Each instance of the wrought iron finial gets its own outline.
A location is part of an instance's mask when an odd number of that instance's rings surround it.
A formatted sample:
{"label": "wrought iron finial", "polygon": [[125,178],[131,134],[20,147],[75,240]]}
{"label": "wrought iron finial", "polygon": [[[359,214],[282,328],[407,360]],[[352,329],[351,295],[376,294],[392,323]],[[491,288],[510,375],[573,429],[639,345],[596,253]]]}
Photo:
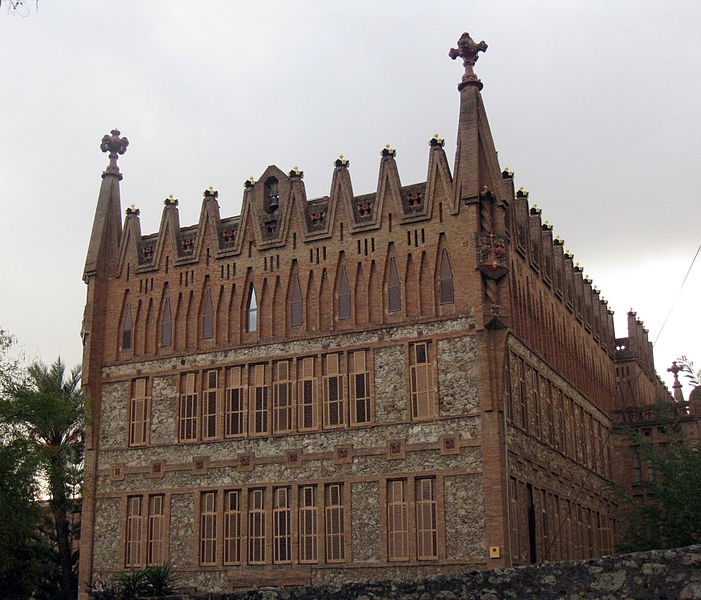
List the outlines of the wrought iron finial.
{"label": "wrought iron finial", "polygon": [[100,148],[103,152],[108,152],[110,161],[105,173],[115,174],[119,174],[119,170],[117,163],[118,155],[124,154],[129,143],[128,139],[125,137],[120,137],[121,134],[119,130],[113,129],[110,133],[110,135],[103,136]]}
{"label": "wrought iron finial", "polygon": [[478,44],[470,37],[469,33],[464,32],[458,41],[458,48],[451,48],[449,52],[449,57],[454,60],[459,56],[463,59],[463,63],[465,68],[465,73],[462,78],[462,83],[457,87],[460,89],[469,83],[477,83],[481,90],[482,85],[481,82],[474,72],[473,68],[478,58],[478,52],[485,52],[488,46],[483,40]]}

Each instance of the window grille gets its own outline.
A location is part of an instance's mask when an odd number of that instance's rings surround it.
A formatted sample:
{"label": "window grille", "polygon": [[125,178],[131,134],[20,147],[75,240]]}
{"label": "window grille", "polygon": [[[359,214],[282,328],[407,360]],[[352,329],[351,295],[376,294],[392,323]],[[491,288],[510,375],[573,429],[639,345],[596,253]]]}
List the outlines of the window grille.
{"label": "window grille", "polygon": [[317,379],[315,376],[315,357],[306,357],[298,360],[298,384],[297,401],[299,409],[298,421],[300,430],[310,430],[317,429],[318,425]]}
{"label": "window grille", "polygon": [[267,434],[269,429],[268,422],[268,387],[265,381],[265,364],[258,364],[250,367],[249,372],[250,379],[249,386],[249,405],[252,409],[251,417],[252,421],[251,434]]}
{"label": "window grille", "polygon": [[241,561],[240,549],[241,541],[241,504],[240,491],[235,490],[225,492],[224,501],[224,564],[239,564]]}
{"label": "window grille", "polygon": [[416,523],[417,545],[417,556],[418,560],[431,560],[437,558],[437,505],[435,497],[435,480],[431,478],[421,478],[416,480],[415,485]]}
{"label": "window grille", "polygon": [[200,522],[200,563],[203,565],[211,565],[216,564],[216,543],[217,525],[216,502],[216,492],[202,492],[200,511],[201,515]]}
{"label": "window grille", "polygon": [[225,406],[225,437],[231,437],[245,435],[246,431],[246,414],[243,371],[243,366],[235,366],[227,369],[226,404]]}
{"label": "window grille", "polygon": [[368,350],[360,350],[349,353],[349,359],[350,371],[349,375],[351,404],[352,412],[351,417],[353,423],[358,424],[366,423],[370,422],[372,418],[371,409],[369,355]]}
{"label": "window grille", "polygon": [[343,484],[327,484],[325,490],[325,518],[326,540],[326,561],[330,563],[339,562],[343,562],[345,555],[344,533]]}
{"label": "window grille", "polygon": [[408,531],[407,512],[406,489],[406,480],[393,480],[387,482],[387,528],[388,560],[392,561],[403,560],[408,560],[409,556],[408,545]]}
{"label": "window grille", "polygon": [[181,441],[192,441],[197,439],[198,403],[198,396],[196,391],[197,379],[197,373],[189,373],[181,375],[181,382],[179,432],[179,437]]}
{"label": "window grille", "polygon": [[248,520],[249,547],[248,560],[250,564],[261,564],[265,563],[265,543],[266,533],[265,510],[265,489],[254,489],[249,491]]}
{"label": "window grille", "polygon": [[273,563],[286,563],[291,561],[290,518],[290,491],[288,487],[278,487],[273,490],[273,555]]}
{"label": "window grille", "polygon": [[291,432],[293,427],[292,418],[293,414],[292,397],[292,383],[290,379],[290,361],[286,360],[274,363],[273,402],[274,432],[278,433]]}
{"label": "window grille", "polygon": [[148,442],[149,414],[149,403],[150,399],[147,395],[147,378],[141,378],[132,381],[132,396],[130,401],[129,420],[129,444],[133,446],[143,445]]}
{"label": "window grille", "polygon": [[302,563],[314,563],[318,561],[318,517],[316,501],[316,486],[301,486],[299,490],[299,561]]}
{"label": "window grille", "polygon": [[217,437],[218,433],[217,421],[219,400],[219,371],[215,369],[204,372],[205,388],[203,392],[203,413],[202,417],[203,427],[203,439],[211,439]]}
{"label": "window grille", "polygon": [[324,380],[324,425],[327,427],[338,427],[343,426],[345,422],[344,415],[345,410],[344,395],[344,376],[342,372],[341,354],[335,353],[324,356],[325,367]]}

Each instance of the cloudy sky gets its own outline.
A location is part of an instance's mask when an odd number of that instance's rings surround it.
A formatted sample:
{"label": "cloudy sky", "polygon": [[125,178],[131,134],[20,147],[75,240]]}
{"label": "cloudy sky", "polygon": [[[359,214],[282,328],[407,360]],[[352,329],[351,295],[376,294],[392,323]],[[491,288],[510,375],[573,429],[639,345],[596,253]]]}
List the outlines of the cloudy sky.
{"label": "cloudy sky", "polygon": [[0,204],[4,255],[0,261],[0,325],[18,337],[29,358],[50,361],[60,354],[70,366],[81,361],[80,328],[86,291],[81,276],[102,172],[108,161],[98,148],[103,135],[116,126],[131,142],[121,161],[123,208],[134,203],[141,211],[143,233],[157,231],[164,197],[172,193],[179,199],[182,225],[197,223],[203,190],[211,185],[218,189],[222,215],[239,214],[243,181],[273,163],[285,170],[302,167],[310,199],[329,193],[333,162],[340,152],[350,159],[355,194],[375,191],[380,150],[387,142],[397,149],[400,174],[405,185],[426,179],[428,140],[435,132],[445,138],[449,156],[455,148],[461,65],[446,56],[464,30],[490,45],[475,69],[485,85],[483,93],[501,165],[515,170],[516,186],[523,186],[616,311],[617,336],[625,336],[625,313],[633,306],[656,341],[656,365],[662,375],[673,359],[684,353],[701,364],[701,256],[678,293],[701,239],[701,211],[697,188],[701,164],[701,40],[701,2],[636,0],[515,0],[296,2],[56,0],[29,0],[29,17],[7,14],[7,0],[0,7]]}

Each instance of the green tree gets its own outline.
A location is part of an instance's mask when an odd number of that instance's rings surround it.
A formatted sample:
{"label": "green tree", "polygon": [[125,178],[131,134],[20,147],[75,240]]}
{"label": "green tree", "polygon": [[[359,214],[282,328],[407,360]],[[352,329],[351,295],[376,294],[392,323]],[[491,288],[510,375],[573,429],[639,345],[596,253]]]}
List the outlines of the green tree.
{"label": "green tree", "polygon": [[624,526],[624,536],[618,550],[628,552],[679,547],[701,543],[701,512],[699,508],[701,501],[701,450],[698,446],[688,443],[683,434],[683,424],[677,415],[675,403],[666,402],[656,405],[657,416],[668,435],[667,444],[655,447],[631,427],[624,425],[617,426],[617,433],[624,435],[651,470],[652,476],[636,484],[643,497],[634,497],[627,491],[616,488],[617,495],[626,509],[628,518]]}
{"label": "green tree", "polygon": [[60,358],[49,367],[38,362],[28,368],[26,378],[21,381],[9,381],[0,400],[0,419],[5,423],[12,435],[24,437],[46,482],[50,508],[54,523],[63,597],[67,600],[73,600],[78,595],[71,548],[72,536],[68,518],[70,509],[75,465],[81,463],[83,447],[84,415],[82,395],[80,388],[81,371],[79,366],[67,375]]}

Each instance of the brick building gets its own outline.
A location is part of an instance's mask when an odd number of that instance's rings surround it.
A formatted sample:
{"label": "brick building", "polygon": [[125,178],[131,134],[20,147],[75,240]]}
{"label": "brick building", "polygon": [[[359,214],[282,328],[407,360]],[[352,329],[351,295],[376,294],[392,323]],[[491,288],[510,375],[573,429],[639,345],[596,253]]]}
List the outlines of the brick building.
{"label": "brick building", "polygon": [[611,478],[611,413],[617,408],[616,342],[611,311],[523,190],[514,191],[513,173],[500,168],[473,66],[485,43],[476,44],[465,33],[449,56],[463,59],[457,148],[452,172],[440,138],[430,139],[426,182],[405,186],[400,182],[393,148],[382,149],[377,192],[355,196],[347,159],[336,159],[329,196],[307,201],[302,172],[269,166],[256,181],[246,182],[240,216],[221,217],[215,190],[205,190],[199,224],[181,228],[176,199],[166,199],[159,232],[142,236],[138,209],[128,209],[122,224],[117,159],[128,143],[116,130],[102,142],[111,159],[102,180],[84,274],[88,288],[84,327],[84,388],[93,408],[87,440],[80,588],[97,576],[170,560],[187,584],[209,592],[264,585],[304,584],[430,574],[601,555],[612,551],[615,520],[607,483]]}

